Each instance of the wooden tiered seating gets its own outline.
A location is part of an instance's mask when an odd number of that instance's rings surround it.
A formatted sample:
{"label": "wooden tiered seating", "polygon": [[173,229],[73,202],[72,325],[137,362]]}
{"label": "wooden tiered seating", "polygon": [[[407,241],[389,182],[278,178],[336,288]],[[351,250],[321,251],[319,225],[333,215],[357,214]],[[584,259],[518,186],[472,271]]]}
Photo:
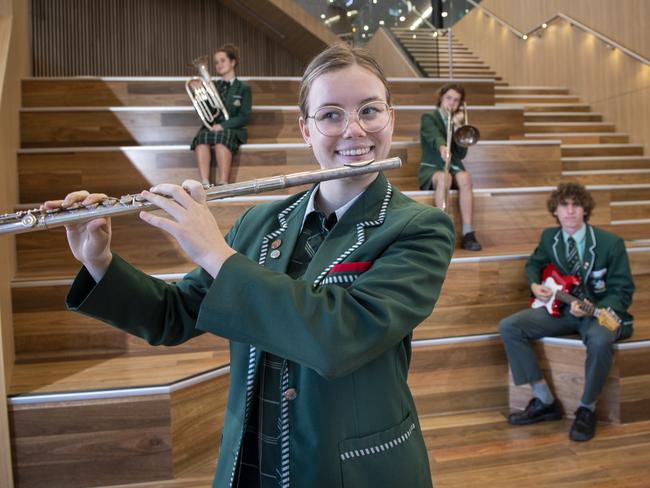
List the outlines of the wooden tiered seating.
{"label": "wooden tiered seating", "polygon": [[[132,107],[110,108],[78,107],[74,108],[39,108],[23,109],[21,113],[21,140],[23,148],[92,146],[189,144],[200,127],[193,107]],[[299,111],[296,105],[286,106],[254,106],[248,125],[249,143],[277,143],[302,141],[298,126]],[[523,112],[519,106],[492,107],[471,105],[468,109],[473,124],[480,125],[483,139],[505,139],[523,136]],[[434,105],[422,106],[396,106],[396,124],[394,134],[395,140],[418,140],[421,114],[434,110]]]}
{"label": "wooden tiered seating", "polygon": [[[209,485],[225,406],[227,376],[221,368],[228,363],[225,340],[203,335],[177,348],[155,348],[96,321],[64,310],[62,300],[77,266],[67,250],[63,231],[18,235],[18,274],[12,290],[17,364],[10,384],[12,428],[17,478],[22,486],[82,486],[167,480],[185,472],[202,472],[199,478]],[[554,224],[544,207],[550,185],[588,175],[565,174],[606,159],[589,159],[592,141],[575,137],[619,137],[614,135],[592,136],[586,126],[603,122],[568,93],[550,94],[543,88],[513,90],[517,99],[497,87],[499,109],[483,106],[493,82],[480,81],[470,91],[470,120],[482,130],[483,142],[470,150],[467,162],[475,183],[475,226],[485,250],[480,253],[456,252],[438,304],[432,315],[415,330],[410,381],[430,449],[438,449],[436,438],[447,433],[443,425],[468,423],[470,431],[505,426],[502,413],[507,410],[509,393],[516,408],[525,394],[509,386],[506,358],[496,332],[499,319],[527,305],[528,291],[522,269],[543,228]],[[135,192],[161,181],[179,180],[196,176],[193,157],[185,146],[198,127],[194,114],[187,108],[181,80],[129,82],[110,80],[69,80],[49,85],[41,80],[25,81],[25,106],[35,110],[23,112],[23,149],[19,156],[20,199],[23,204],[35,203],[81,187],[116,195]],[[650,235],[642,221],[648,217],[650,186],[637,178],[620,176],[615,179],[589,175],[607,186],[592,189],[598,205],[591,222],[628,238],[634,276],[639,288],[633,310],[638,319],[637,334],[619,347],[602,409],[608,420],[641,420],[649,404],[643,358],[650,335],[646,297],[650,252],[642,247]],[[296,131],[296,101],[283,98],[296,84],[296,79],[252,79],[256,104],[276,107],[256,107],[249,145],[243,146],[234,164],[237,180],[303,170],[314,163]],[[192,266],[170,238],[130,217],[114,219],[114,249],[140,267],[167,280],[177,279]],[[409,95],[412,86],[393,80],[398,108],[396,140],[391,151],[406,161],[404,168],[388,177],[422,203],[433,204],[432,192],[416,192],[415,176],[420,154],[418,139],[420,113],[430,107],[433,82],[418,81],[418,93]],[[570,412],[574,394],[559,381],[579,382],[579,363],[553,363],[567,343],[546,342],[538,346],[552,366],[565,408]],[[219,202],[213,209],[222,229],[227,230],[241,212],[260,199],[250,197]],[[642,152],[617,138],[616,147],[601,156],[643,170]],[[558,112],[562,120],[585,128],[579,136],[548,130]],[[146,106],[154,110],[111,112],[104,107]],[[89,391],[90,398],[34,396]],[[463,418],[467,411],[486,410],[482,420]],[[571,352],[579,351],[578,342],[570,337]],[[77,83],[75,95],[67,95],[70,83]],[[634,160],[616,156],[631,150]],[[165,146],[139,146],[160,140]],[[432,455],[432,465],[445,461]],[[471,55],[461,54],[470,65]],[[488,68],[473,66],[483,74]]]}
{"label": "wooden tiered seating", "polygon": [[[132,79],[110,78],[28,79],[22,81],[23,107],[64,107],[169,106],[189,106],[189,99],[184,87],[186,78],[170,78]],[[297,104],[300,81],[300,77],[240,77],[251,87],[254,104],[261,106],[293,105]],[[389,82],[393,103],[397,105],[431,105],[435,100],[437,90],[449,80],[430,78],[389,78]],[[467,91],[468,105],[494,105],[494,83],[490,80],[469,78],[462,81]]]}

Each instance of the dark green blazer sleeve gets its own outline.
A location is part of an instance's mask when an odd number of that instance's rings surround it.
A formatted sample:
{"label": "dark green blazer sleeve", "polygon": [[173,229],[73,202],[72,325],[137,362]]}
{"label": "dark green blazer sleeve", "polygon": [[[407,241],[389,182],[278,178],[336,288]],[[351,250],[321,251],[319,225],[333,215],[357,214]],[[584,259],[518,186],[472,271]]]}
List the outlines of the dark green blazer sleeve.
{"label": "dark green blazer sleeve", "polygon": [[[149,275],[135,268],[114,253],[111,263],[104,277],[97,284],[84,266],[80,270],[71,287],[66,298],[66,304],[69,309],[103,321],[113,326],[145,340],[152,345],[178,345],[204,332],[195,327],[201,303],[213,281],[212,277],[201,268],[196,268],[177,283],[170,284]],[[246,214],[245,212],[237,221],[226,236],[226,242],[232,242],[237,233],[241,221]]]}
{"label": "dark green blazer sleeve", "polygon": [[221,122],[222,128],[236,129],[243,128],[248,122],[252,108],[252,96],[250,87],[237,79],[237,84],[228,96],[226,102],[226,107],[229,113],[229,119]]}
{"label": "dark green blazer sleeve", "polygon": [[596,305],[601,308],[611,307],[614,311],[626,312],[632,302],[632,296],[635,288],[629,263],[628,257],[623,240],[618,238],[614,244],[610,248],[607,259],[607,271],[605,280],[607,293],[604,297],[596,301]]}

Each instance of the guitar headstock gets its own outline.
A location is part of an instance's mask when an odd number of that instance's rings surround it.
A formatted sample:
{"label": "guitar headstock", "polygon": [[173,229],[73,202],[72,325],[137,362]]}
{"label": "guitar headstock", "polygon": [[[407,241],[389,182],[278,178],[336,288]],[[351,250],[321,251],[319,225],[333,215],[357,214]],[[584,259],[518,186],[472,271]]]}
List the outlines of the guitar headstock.
{"label": "guitar headstock", "polygon": [[613,332],[617,331],[620,326],[621,322],[620,318],[617,315],[610,307],[606,309],[598,309],[596,316],[599,324],[604,327],[605,327]]}

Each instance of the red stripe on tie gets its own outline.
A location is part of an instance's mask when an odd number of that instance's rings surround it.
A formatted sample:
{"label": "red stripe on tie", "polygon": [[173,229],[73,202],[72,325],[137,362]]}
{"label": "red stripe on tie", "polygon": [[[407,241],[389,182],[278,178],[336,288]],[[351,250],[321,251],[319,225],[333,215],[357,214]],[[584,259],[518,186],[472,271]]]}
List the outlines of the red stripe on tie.
{"label": "red stripe on tie", "polygon": [[329,274],[345,272],[360,272],[365,271],[371,267],[373,261],[366,261],[364,262],[351,262],[341,263],[336,265],[330,270]]}

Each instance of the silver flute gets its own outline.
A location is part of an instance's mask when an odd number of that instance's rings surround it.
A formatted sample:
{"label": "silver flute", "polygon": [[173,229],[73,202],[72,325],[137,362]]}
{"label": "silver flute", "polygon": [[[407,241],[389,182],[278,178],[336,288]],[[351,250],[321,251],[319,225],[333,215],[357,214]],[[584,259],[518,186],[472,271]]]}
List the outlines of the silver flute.
{"label": "silver flute", "polygon": [[[71,223],[88,221],[97,218],[118,216],[143,211],[157,210],[157,206],[147,201],[139,194],[129,194],[119,198],[109,197],[100,202],[90,205],[77,204],[65,209],[42,210],[38,208],[0,215],[0,234],[15,234],[55,228]],[[205,192],[208,203],[219,199],[254,194],[302,185],[355,176],[398,168],[402,165],[401,158],[396,157],[378,161],[371,160],[345,164],[345,167],[310,171],[274,176],[225,185],[209,187]]]}

